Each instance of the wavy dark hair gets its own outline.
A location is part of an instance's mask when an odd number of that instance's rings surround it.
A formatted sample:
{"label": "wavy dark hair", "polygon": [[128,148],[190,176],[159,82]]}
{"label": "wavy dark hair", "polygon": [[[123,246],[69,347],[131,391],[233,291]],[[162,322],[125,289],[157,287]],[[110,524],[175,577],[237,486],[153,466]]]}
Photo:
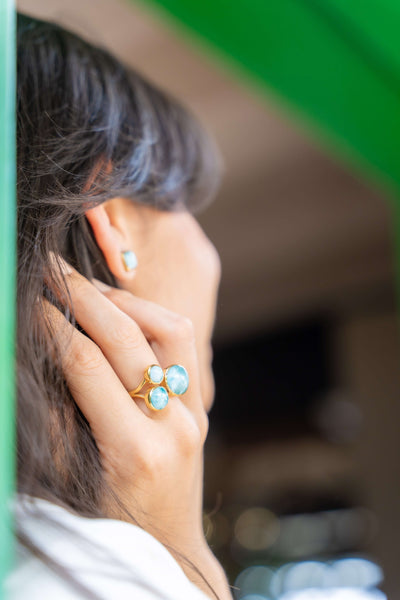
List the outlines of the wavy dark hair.
{"label": "wavy dark hair", "polygon": [[113,197],[124,197],[165,210],[187,209],[194,210],[214,196],[219,176],[218,157],[214,145],[193,116],[176,101],[114,58],[105,50],[93,46],[57,25],[18,14],[17,31],[17,113],[18,285],[17,369],[18,387],[17,452],[18,491],[29,496],[43,498],[72,509],[82,516],[102,517],[102,499],[112,492],[106,488],[98,450],[87,421],[73,400],[62,373],[43,306],[45,297],[57,304],[71,322],[75,321],[59,298],[67,295],[65,284],[51,256],[62,256],[87,278],[95,276],[110,284],[116,285],[96,244],[84,214],[87,209]]}

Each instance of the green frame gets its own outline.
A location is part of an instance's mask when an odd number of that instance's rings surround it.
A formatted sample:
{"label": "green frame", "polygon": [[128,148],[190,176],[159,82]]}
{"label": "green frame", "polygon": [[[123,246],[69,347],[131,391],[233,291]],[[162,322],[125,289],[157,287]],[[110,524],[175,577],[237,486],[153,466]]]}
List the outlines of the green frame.
{"label": "green frame", "polygon": [[[398,141],[400,137],[400,46],[397,39],[400,26],[400,4],[395,0],[262,0],[141,0],[142,4],[150,7],[175,24],[184,25],[188,31],[218,50],[221,58],[263,93],[267,91],[309,125],[338,155],[364,171],[366,177],[380,183],[397,208],[400,189],[400,163],[398,157]],[[15,0],[0,0],[0,305],[0,578],[2,582],[12,559],[13,538],[8,503],[14,488],[15,469],[14,449],[15,445],[14,418],[15,253]],[[396,210],[394,222],[400,240],[400,221]]]}
{"label": "green frame", "polygon": [[[0,174],[0,333],[0,506],[0,579],[2,583],[11,564],[13,553],[13,537],[12,524],[9,511],[9,503],[14,487],[14,435],[14,398],[15,394],[14,359],[15,303],[15,174],[16,167],[15,152],[15,8],[13,0],[0,0]],[[0,598],[6,597],[2,584]]]}

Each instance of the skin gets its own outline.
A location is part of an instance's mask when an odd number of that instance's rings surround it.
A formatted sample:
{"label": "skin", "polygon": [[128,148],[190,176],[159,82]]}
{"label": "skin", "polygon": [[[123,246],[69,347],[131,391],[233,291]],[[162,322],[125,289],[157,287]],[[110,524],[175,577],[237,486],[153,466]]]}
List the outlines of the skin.
{"label": "skin", "polygon": [[[86,215],[91,225],[97,241],[104,254],[110,269],[118,280],[119,286],[137,296],[154,302],[190,320],[194,328],[198,357],[201,373],[201,382],[203,402],[207,412],[211,408],[214,396],[214,382],[211,364],[212,358],[211,339],[215,318],[217,296],[221,270],[219,257],[215,248],[193,216],[185,211],[171,213],[157,210],[137,204],[123,198],[115,198],[109,202],[88,211]],[[125,273],[121,259],[121,251],[132,249],[138,257],[138,266],[132,273]]]}
{"label": "skin", "polygon": [[[190,579],[210,597],[215,597],[209,587],[182,555],[200,570],[221,600],[232,599],[224,572],[206,543],[202,525],[203,449],[208,427],[207,413],[213,398],[210,344],[220,272],[220,264],[216,251],[193,217],[186,212],[166,213],[138,205],[126,199],[117,198],[88,211],[87,217],[99,246],[123,290],[111,288],[99,282],[89,282],[64,263],[63,268],[77,320],[90,337],[85,336],[70,325],[54,307],[49,306],[50,315],[63,350],[64,371],[73,397],[88,420],[100,452],[105,478],[140,524],[170,549]],[[190,374],[189,390],[181,397],[171,397],[166,408],[159,412],[151,411],[141,399],[132,400],[128,392],[138,385],[148,364],[159,364],[164,368],[174,363],[183,364]],[[139,264],[135,272],[126,273],[121,260],[121,250],[135,250]],[[109,517],[123,518],[112,505],[104,504]]]}

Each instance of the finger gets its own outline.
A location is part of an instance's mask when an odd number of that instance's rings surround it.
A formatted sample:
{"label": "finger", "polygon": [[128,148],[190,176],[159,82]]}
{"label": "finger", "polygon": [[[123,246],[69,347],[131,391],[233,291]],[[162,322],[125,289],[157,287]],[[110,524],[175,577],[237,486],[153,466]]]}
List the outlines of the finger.
{"label": "finger", "polygon": [[[129,436],[135,438],[142,434],[149,421],[140,409],[132,400],[111,366],[95,343],[71,325],[64,317],[59,310],[49,303],[45,301],[45,310],[54,340],[60,352],[63,371],[72,396],[88,421],[98,444],[112,445],[121,444],[121,438]],[[129,432],[125,431],[129,424]]]}
{"label": "finger", "polygon": [[186,404],[197,410],[204,410],[201,398],[199,372],[195,338],[193,326],[190,320],[164,308],[157,304],[137,297],[126,291],[106,286],[96,280],[95,285],[121,310],[137,322],[149,342],[161,365],[165,367],[175,364],[181,364],[189,371],[190,383],[188,391],[183,398]]}
{"label": "finger", "polygon": [[94,342],[98,345],[124,386],[127,391],[135,389],[143,379],[144,372],[149,365],[158,364],[157,358],[137,323],[97,290],[89,281],[69,267],[67,283],[74,314],[77,321]]}

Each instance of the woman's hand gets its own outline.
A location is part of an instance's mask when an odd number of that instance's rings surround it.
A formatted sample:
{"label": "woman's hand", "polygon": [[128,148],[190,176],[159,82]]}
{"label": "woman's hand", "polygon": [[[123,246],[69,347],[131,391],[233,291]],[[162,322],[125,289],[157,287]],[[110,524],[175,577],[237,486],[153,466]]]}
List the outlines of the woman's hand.
{"label": "woman's hand", "polygon": [[[203,445],[207,434],[208,421],[201,397],[198,364],[193,328],[190,321],[150,302],[134,297],[128,292],[99,285],[101,291],[73,270],[66,266],[66,277],[76,320],[90,338],[78,331],[53,307],[49,307],[51,320],[62,348],[64,373],[73,397],[88,421],[99,449],[105,480],[140,525],[166,545],[193,562],[210,582],[221,598],[231,598],[223,572],[205,543],[202,522]],[[176,363],[184,365],[190,376],[189,388],[183,397],[170,397],[167,407],[159,412],[151,411],[141,399],[133,400],[129,394],[142,380],[145,369],[152,364],[158,364],[163,368]],[[210,590],[175,553],[188,576],[209,595]],[[125,519],[116,506],[107,503],[105,509],[109,516]]]}

